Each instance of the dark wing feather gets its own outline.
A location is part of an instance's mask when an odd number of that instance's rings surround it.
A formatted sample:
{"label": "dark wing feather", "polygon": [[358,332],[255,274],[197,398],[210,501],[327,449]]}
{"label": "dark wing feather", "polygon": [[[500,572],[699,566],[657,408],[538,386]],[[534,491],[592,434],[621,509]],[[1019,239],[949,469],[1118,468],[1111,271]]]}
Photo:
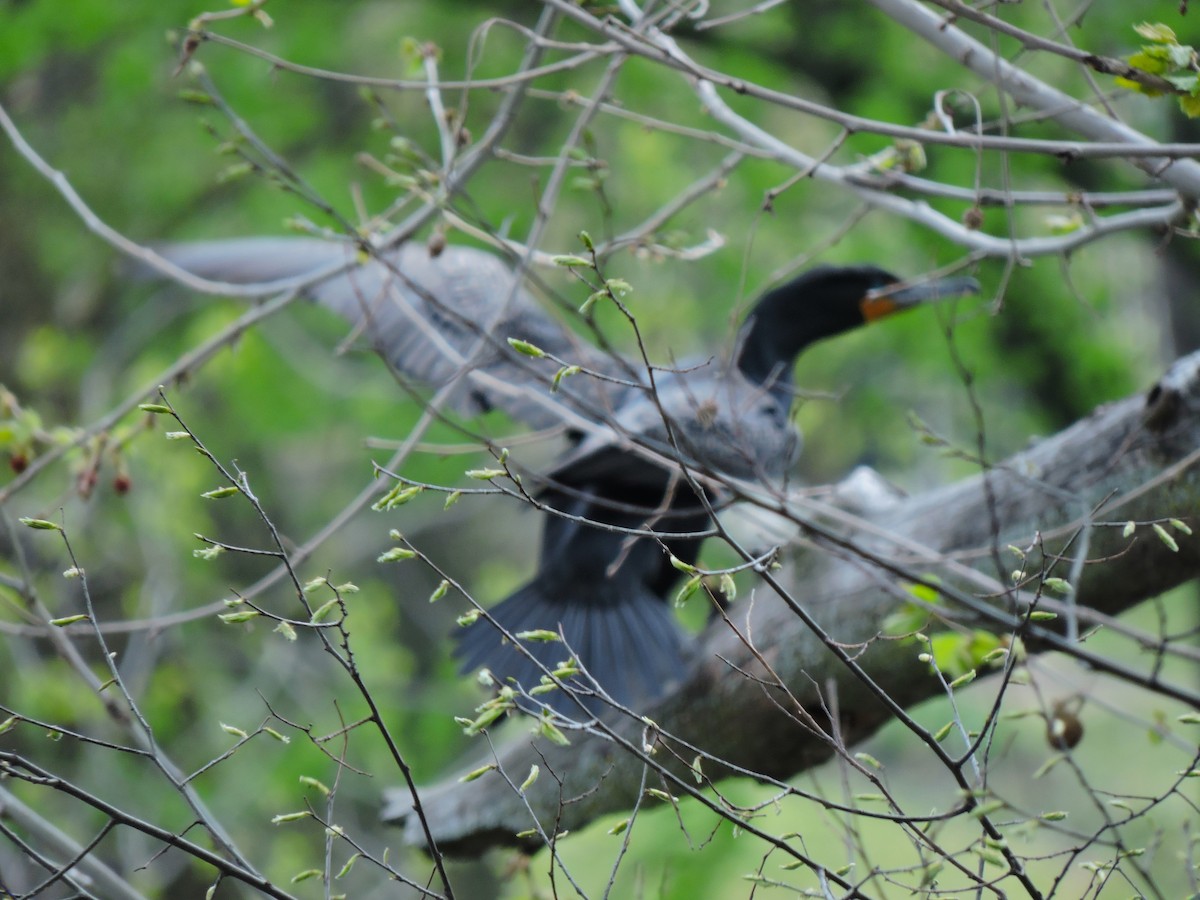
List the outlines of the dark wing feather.
{"label": "dark wing feather", "polygon": [[547,359],[534,359],[511,349],[508,338],[529,342],[565,362],[624,380],[630,376],[619,360],[582,341],[543,310],[517,281],[511,268],[497,255],[471,247],[447,246],[435,257],[423,245],[410,243],[384,253],[382,260],[359,261],[352,247],[318,239],[277,237],[236,239],[165,245],[158,252],[181,267],[203,277],[246,284],[298,277],[345,261],[346,270],[304,287],[304,293],[350,322],[396,371],[417,382],[440,388],[454,382],[448,405],[466,415],[498,408],[538,429],[584,420],[597,421],[619,406],[628,387],[584,374],[561,380],[559,392],[549,390],[559,364]]}

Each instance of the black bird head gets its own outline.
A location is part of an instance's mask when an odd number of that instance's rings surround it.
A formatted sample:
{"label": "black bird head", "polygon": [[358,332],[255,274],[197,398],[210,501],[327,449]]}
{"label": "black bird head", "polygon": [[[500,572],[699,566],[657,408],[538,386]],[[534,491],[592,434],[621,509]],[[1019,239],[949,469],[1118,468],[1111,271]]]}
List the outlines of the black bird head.
{"label": "black bird head", "polygon": [[736,366],[746,377],[759,384],[788,379],[798,353],[813,343],[932,300],[978,293],[979,286],[975,279],[967,277],[943,278],[906,286],[897,276],[874,266],[835,267],[821,265],[762,295],[740,330]]}

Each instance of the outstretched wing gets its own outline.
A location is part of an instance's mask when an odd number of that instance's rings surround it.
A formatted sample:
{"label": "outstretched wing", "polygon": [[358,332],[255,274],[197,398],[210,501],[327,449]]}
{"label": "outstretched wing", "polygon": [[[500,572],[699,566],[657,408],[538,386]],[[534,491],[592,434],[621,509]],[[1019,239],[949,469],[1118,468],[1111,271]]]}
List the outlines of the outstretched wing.
{"label": "outstretched wing", "polygon": [[[170,244],[158,249],[165,258],[202,277],[247,284],[299,277],[345,261],[345,270],[304,287],[304,293],[350,322],[367,343],[404,377],[438,388],[452,384],[447,406],[468,415],[498,408],[537,429],[601,418],[621,405],[631,373],[618,359],[583,341],[541,309],[501,258],[480,249],[451,245],[434,257],[423,245],[410,243],[386,252],[381,260],[358,261],[351,247],[313,238],[272,237]],[[580,365],[584,372],[560,380],[557,392],[550,390],[560,363],[519,353],[508,344],[509,337],[529,343],[569,365]],[[595,377],[587,372],[599,373],[619,381]]]}

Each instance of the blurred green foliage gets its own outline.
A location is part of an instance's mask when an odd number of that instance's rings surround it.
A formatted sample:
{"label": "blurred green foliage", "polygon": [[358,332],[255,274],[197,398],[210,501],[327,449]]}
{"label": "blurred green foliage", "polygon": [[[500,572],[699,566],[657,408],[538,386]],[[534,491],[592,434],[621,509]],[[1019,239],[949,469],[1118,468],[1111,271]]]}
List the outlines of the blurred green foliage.
{"label": "blurred green foliage", "polygon": [[[1009,272],[997,261],[978,267],[986,298],[904,318],[816,347],[800,361],[805,481],[828,482],[865,461],[912,490],[975,472],[974,464],[923,445],[907,423],[910,409],[959,448],[977,450],[973,400],[985,413],[986,454],[994,459],[1152,381],[1170,351],[1151,235],[1130,234]],[[204,8],[189,0],[129,4],[23,1],[0,6],[0,96],[26,136],[110,226],[140,242],[280,232],[297,214],[332,228],[332,219],[257,175],[220,182],[232,158],[216,152],[233,134],[219,112],[178,99],[190,77],[172,75],[180,29]],[[130,284],[114,255],[5,142],[0,153],[0,378],[20,407],[3,410],[5,450],[34,458],[131,395],[242,313],[240,305]],[[373,480],[371,464],[391,454],[364,440],[402,441],[423,412],[369,355],[330,353],[344,332],[316,310],[294,308],[258,327],[165,390],[186,422],[220,460],[243,470],[290,547],[304,542]],[[499,598],[529,574],[538,517],[512,503],[470,498],[448,510],[431,494],[391,514],[360,513],[336,531],[301,571],[361,587],[348,601],[355,658],[418,780],[432,780],[480,749],[468,743],[451,717],[470,714],[483,691],[455,675],[445,636],[464,604],[456,592],[429,606],[438,577],[416,563],[375,565],[395,527],[483,599]],[[264,546],[268,535],[243,500],[202,501],[200,493],[220,486],[216,470],[184,441],[163,441],[168,424],[131,413],[108,436],[69,454],[1,510],[6,527],[20,514],[64,520],[102,621],[147,620],[207,607],[267,574],[270,561],[230,554],[200,561],[194,532],[242,546]],[[624,252],[604,272],[634,285],[629,301],[653,358],[663,362],[727,345],[735,314],[787,267],[816,261],[872,261],[907,275],[955,261],[961,252],[916,227],[874,212],[826,248],[857,209],[847,193],[808,179],[786,189],[765,212],[763,197],[794,174],[774,163],[749,159],[716,189],[667,223],[663,243],[695,244],[716,228],[726,245],[694,263]],[[367,713],[353,686],[306,631],[292,644],[263,622],[223,626],[213,613],[182,624],[111,634],[112,648],[160,743],[190,772],[234,744],[220,722],[251,731],[273,711],[321,737]],[[934,91],[953,84],[977,91],[987,120],[998,114],[996,96],[902,30],[857,4],[788,4],[687,42],[695,57],[773,87],[904,125],[922,121]],[[203,45],[196,56],[236,112],[348,221],[387,207],[397,191],[355,156],[385,157],[397,136],[437,158],[437,141],[421,92],[378,90],[372,99],[352,87],[290,73],[229,47]],[[339,783],[334,820],[377,851],[399,838],[374,824],[379,790],[400,780],[383,742],[366,727],[316,747],[293,728],[287,746],[262,735],[194,783],[252,860],[279,882],[322,862],[323,833],[312,821],[270,827],[272,815],[325,804],[299,777]],[[222,33],[295,63],[387,78],[412,77],[405,39],[437,44],[443,79],[465,75],[471,32],[492,15],[532,24],[532,3],[405,2],[293,0],[270,7],[274,29],[243,19],[220,26]],[[603,115],[584,143],[605,177],[575,182],[554,213],[545,250],[577,253],[581,227],[602,239],[635,225],[720,162],[725,148]],[[615,896],[686,897],[743,895],[763,850],[689,808],[685,839],[671,810],[643,812]],[[27,716],[120,743],[129,741],[45,640],[8,632],[0,636],[0,703]],[[142,759],[60,740],[50,752],[40,728],[23,723],[0,739],[179,831],[191,820],[175,792],[145,788],[156,777]],[[456,209],[482,226],[522,237],[531,225],[543,172],[495,160],[472,183]],[[1134,169],[986,157],[980,182],[1059,190],[1140,186]],[[613,99],[639,112],[714,130],[685,81],[637,60],[620,73]],[[0,572],[31,579],[54,617],[80,612],[80,590],[60,574],[70,563],[54,533],[18,536],[28,555],[0,560]],[[505,148],[533,156],[557,154],[576,112],[561,96],[530,99]],[[522,878],[503,866],[462,868],[463,896],[547,894],[544,853]],[[730,103],[817,155],[839,135],[835,126],[735,97]],[[562,845],[588,890],[601,891],[619,842],[605,822]],[[1102,2],[1071,33],[1080,46],[1115,56],[1131,51],[1127,8]],[[128,876],[151,896],[200,896],[212,873],[178,861]],[[521,34],[494,25],[478,53],[477,78],[509,73],[524,49]],[[419,480],[455,485],[481,455],[416,454],[404,473]],[[978,160],[971,154],[929,147],[926,177],[972,185]],[[37,793],[41,814],[88,832],[102,821],[59,797]],[[1168,132],[1170,108],[1128,96],[1120,109],[1152,135]],[[602,62],[538,82],[539,89],[590,94]],[[1038,57],[1030,67],[1066,90],[1078,89],[1080,73],[1061,59]],[[539,273],[563,304],[577,307],[589,292],[562,271]],[[1037,731],[1013,727],[1011,754],[1036,762],[1048,752]],[[381,896],[380,879],[361,861],[346,881],[352,896]],[[834,157],[842,162],[886,148],[886,139],[855,134]],[[466,125],[478,135],[499,101],[473,92]],[[301,616],[292,594],[280,584],[257,601],[285,615]],[[0,622],[22,622],[23,600],[0,584]],[[1028,4],[1004,13],[1031,30],[1047,30],[1043,11]],[[925,774],[918,758],[900,763],[899,786],[917,793]],[[453,424],[435,423],[422,440],[452,445],[466,440]],[[632,335],[610,310],[601,319],[617,346],[632,347]],[[1175,22],[1174,2],[1142,4],[1136,15]],[[108,676],[86,631],[77,640],[98,679]],[[132,837],[121,858],[148,860],[158,847]],[[903,756],[902,736],[886,732],[871,752]],[[500,439],[514,426],[493,415],[474,427]],[[1004,234],[1007,211],[987,208],[983,227]],[[819,818],[787,825],[815,841]],[[414,853],[401,865],[420,880],[428,869]],[[762,793],[748,784],[729,787],[755,803]],[[815,791],[831,773],[828,768],[802,780]],[[83,496],[78,483],[94,468],[97,483]],[[910,864],[888,849],[876,864]],[[340,756],[369,778],[336,769]],[[944,708],[921,711],[935,728]],[[957,216],[966,205],[938,202]]]}

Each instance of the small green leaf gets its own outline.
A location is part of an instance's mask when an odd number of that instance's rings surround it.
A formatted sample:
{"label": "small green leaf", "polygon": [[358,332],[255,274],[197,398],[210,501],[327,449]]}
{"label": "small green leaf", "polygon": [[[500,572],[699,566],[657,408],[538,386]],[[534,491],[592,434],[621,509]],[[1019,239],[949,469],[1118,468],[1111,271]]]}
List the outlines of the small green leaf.
{"label": "small green leaf", "polygon": [[1193,532],[1191,528],[1182,521],[1175,518],[1169,519],[1169,524],[1178,531],[1190,536]]}
{"label": "small green leaf", "polygon": [[869,754],[864,752],[855,753],[855,759],[864,764],[877,770],[882,770],[883,767],[881,762],[877,759]]}
{"label": "small green leaf", "polygon": [[18,521],[27,527],[36,530],[49,530],[62,531],[61,526],[53,522],[39,518],[25,517],[21,517]]}
{"label": "small green leaf", "polygon": [[56,627],[64,627],[82,621],[88,620],[89,616],[85,614],[74,615],[50,620],[49,624]]}
{"label": "small green leaf", "polygon": [[551,388],[552,392],[557,392],[560,386],[560,382],[565,378],[577,374],[581,371],[581,367],[577,365],[570,365],[559,368],[553,378]]}
{"label": "small green leaf", "polygon": [[1061,595],[1066,595],[1073,592],[1073,588],[1069,581],[1061,578],[1053,577],[1048,577],[1043,580],[1043,587],[1048,590]]}
{"label": "small green leaf", "polygon": [[564,267],[582,267],[591,268],[593,264],[588,259],[575,255],[566,254],[553,256],[551,260],[553,264]]}
{"label": "small green leaf", "polygon": [[1156,534],[1167,548],[1172,552],[1178,552],[1178,544],[1168,531],[1158,523],[1154,523],[1152,527]]}
{"label": "small green leaf", "polygon": [[172,412],[171,408],[162,404],[150,403],[144,403],[139,405],[139,410],[153,414],[171,414]]}
{"label": "small green leaf", "polygon": [[1136,525],[1134,521],[1131,520],[1126,522],[1122,531],[1122,535],[1124,538],[1128,538],[1132,536],[1136,529]]}
{"label": "small green leaf", "polygon": [[937,862],[930,865],[922,872],[921,883],[923,887],[931,885],[937,878],[944,869],[944,864],[941,862]]}
{"label": "small green leaf", "polygon": [[277,624],[274,632],[284,637],[287,641],[292,642],[297,641],[297,634],[294,627],[288,622],[282,621]]}
{"label": "small green leaf", "polygon": [[443,579],[431,594],[429,598],[429,602],[432,603],[436,602],[444,597],[448,591],[449,583],[447,580]]}
{"label": "small green leaf", "polygon": [[321,878],[324,874],[322,870],[313,868],[304,870],[293,876],[290,881],[294,884],[309,880],[316,878]]}
{"label": "small green leaf", "polygon": [[1195,93],[1200,86],[1200,75],[1194,74],[1183,75],[1165,75],[1164,79],[1180,90],[1190,95]]}
{"label": "small green leaf", "polygon": [[672,567],[687,574],[694,574],[698,571],[695,566],[685,562],[672,554],[669,554],[669,561]]}
{"label": "small green leaf", "polygon": [[519,791],[523,793],[537,781],[540,771],[539,767],[535,764],[531,766],[530,771],[526,778],[519,787]]}
{"label": "small green leaf", "polygon": [[927,158],[923,145],[916,141],[909,139],[897,139],[893,142],[896,153],[896,164],[903,172],[914,173],[923,170],[927,165]]}
{"label": "small green leaf", "polygon": [[480,713],[474,720],[467,720],[463,728],[463,733],[468,736],[473,736],[480,733],[500,718],[510,708],[510,704],[497,700],[485,704],[480,709]]}
{"label": "small green leaf", "polygon": [[335,879],[340,879],[349,873],[356,861],[361,857],[361,853],[355,851],[335,876]]}
{"label": "small green leaf", "polygon": [[550,642],[561,641],[561,636],[556,632],[544,629],[535,629],[518,632],[514,635],[517,639],[535,642]]}
{"label": "small green leaf", "polygon": [[545,351],[533,344],[525,341],[513,338],[508,338],[507,343],[517,352],[533,358],[542,358],[546,356]]}
{"label": "small green leaf", "polygon": [[972,669],[950,682],[949,687],[952,691],[968,685],[976,679],[977,675],[977,671]]}
{"label": "small green leaf", "polygon": [[332,792],[323,782],[311,776],[303,775],[298,777],[299,783],[307,787],[313,788],[321,793],[325,796],[329,796]]}
{"label": "small green leaf", "polygon": [[570,745],[570,741],[562,731],[550,721],[547,717],[543,716],[539,721],[534,733],[539,735],[556,745],[565,747]]}
{"label": "small green leaf", "polygon": [[1064,811],[1051,811],[1053,812],[1042,813],[1039,817],[1042,821],[1051,822],[1056,822],[1065,820],[1068,816],[1068,812]]}
{"label": "small green leaf", "polygon": [[190,89],[183,89],[177,92],[177,97],[184,102],[199,105],[212,105],[213,101],[210,95],[201,91]]}
{"label": "small green leaf", "polygon": [[735,581],[730,573],[726,572],[721,574],[719,581],[719,588],[721,593],[727,602],[733,602],[737,596],[737,589]]}
{"label": "small green leaf", "polygon": [[316,625],[323,623],[333,609],[337,608],[339,604],[338,598],[334,597],[327,601],[315,610],[310,617],[309,624]]}
{"label": "small green leaf", "polygon": [[1034,610],[1029,615],[1029,620],[1035,622],[1050,621],[1057,619],[1058,615],[1054,612],[1038,610]]}
{"label": "small green leaf", "polygon": [[497,763],[490,763],[471,771],[462,776],[458,779],[460,783],[467,783],[472,782],[482,777],[490,772],[498,769]]}
{"label": "small green leaf", "polygon": [[235,495],[239,493],[239,488],[232,486],[227,486],[204,492],[200,496],[205,499],[221,499],[230,496]]}
{"label": "small green leaf", "polygon": [[416,551],[402,547],[393,547],[381,554],[377,558],[377,562],[381,563],[385,563],[409,560],[417,556]]}
{"label": "small green leaf", "polygon": [[577,660],[573,658],[559,664],[558,668],[553,670],[553,675],[560,680],[565,680],[579,674],[579,668]]}
{"label": "small green leaf", "polygon": [[217,184],[222,185],[242,178],[252,173],[255,169],[254,165],[248,162],[240,162],[229,165],[219,172],[218,172],[215,179]]}
{"label": "small green leaf", "polygon": [[984,847],[975,847],[972,851],[984,861],[989,864],[1002,867],[1006,865],[1004,857],[997,851]]}
{"label": "small green leaf", "polygon": [[626,831],[630,823],[630,818],[625,818],[620,821],[606,832],[611,835],[619,835]]}
{"label": "small green leaf", "polygon": [[374,511],[387,511],[405,504],[424,491],[424,486],[418,485],[406,485],[402,483],[395,486],[371,506]]}
{"label": "small green leaf", "polygon": [[600,290],[592,293],[579,308],[580,315],[586,315],[590,312],[591,308],[597,301],[608,298],[608,293],[604,290]]}
{"label": "small green leaf", "polygon": [[927,574],[923,576],[931,583],[917,582],[909,582],[904,585],[904,590],[918,600],[927,604],[936,605],[941,602],[941,594],[933,582],[937,581],[935,576]]}
{"label": "small green leaf", "polygon": [[1084,220],[1081,214],[1077,212],[1066,214],[1049,214],[1044,217],[1045,224],[1053,234],[1062,235],[1073,233],[1084,225]]}
{"label": "small green leaf", "polygon": [[457,490],[452,492],[448,495],[443,507],[444,510],[448,509],[457,503],[463,495],[462,491]]}
{"label": "small green leaf", "polygon": [[590,251],[595,251],[594,243],[589,233],[585,230],[581,230],[579,233],[579,239],[586,249]]}
{"label": "small green leaf", "polygon": [[693,575],[681,586],[674,599],[674,605],[679,608],[686,603],[702,584],[702,577],[699,575]]}
{"label": "small green leaf", "polygon": [[218,619],[226,624],[237,624],[246,622],[261,615],[257,610],[247,610],[245,611],[218,615]]}
{"label": "small green leaf", "polygon": [[[1168,62],[1163,58],[1165,54],[1161,52],[1155,52],[1155,48],[1145,47],[1142,51],[1135,53],[1128,57],[1127,62],[1133,67],[1153,75],[1160,75],[1168,70]],[[1141,85],[1137,85],[1139,90],[1144,90]]]}
{"label": "small green leaf", "polygon": [[1174,44],[1164,48],[1166,51],[1166,58],[1171,65],[1178,69],[1186,69],[1194,65],[1195,51],[1191,46]]}
{"label": "small green leaf", "polygon": [[911,635],[925,626],[929,619],[929,612],[916,604],[906,602],[902,607],[886,616],[882,622],[880,628],[882,633],[889,636]]}
{"label": "small green leaf", "polygon": [[1143,22],[1133,26],[1136,33],[1146,39],[1158,43],[1174,44],[1179,42],[1173,29],[1162,23]]}
{"label": "small green leaf", "polygon": [[1006,807],[1006,802],[997,799],[979,805],[970,810],[970,815],[977,819],[981,819]]}
{"label": "small green leaf", "polygon": [[477,480],[490,480],[502,476],[506,474],[504,469],[492,468],[477,469],[467,470],[465,473],[467,477]]}
{"label": "small green leaf", "polygon": [[625,296],[633,291],[632,287],[628,282],[623,279],[617,278],[612,278],[605,281],[606,290],[614,296],[619,297]]}
{"label": "small green leaf", "polygon": [[266,734],[275,740],[284,744],[290,744],[291,738],[275,729],[270,727],[264,727],[263,730]]}
{"label": "small green leaf", "polygon": [[228,734],[232,735],[241,739],[245,739],[249,736],[246,731],[236,726],[230,725],[223,723],[219,723],[222,730]]}
{"label": "small green leaf", "polygon": [[859,793],[854,795],[853,799],[859,802],[866,803],[882,803],[886,802],[886,798],[884,795],[877,793]]}

